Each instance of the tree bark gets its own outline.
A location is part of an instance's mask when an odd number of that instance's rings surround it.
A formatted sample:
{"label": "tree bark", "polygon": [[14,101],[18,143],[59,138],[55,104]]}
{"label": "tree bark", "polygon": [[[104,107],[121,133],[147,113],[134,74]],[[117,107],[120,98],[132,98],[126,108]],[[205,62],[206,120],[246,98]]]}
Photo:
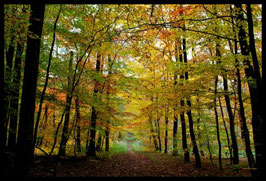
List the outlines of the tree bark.
{"label": "tree bark", "polygon": [[[201,168],[201,162],[198,148],[195,135],[194,132],[193,124],[193,120],[191,111],[191,104],[190,97],[188,97],[187,100],[187,104],[190,109],[188,112],[187,110],[187,114],[189,122],[189,127],[191,140],[193,148],[193,152],[195,156],[195,163],[197,168]],[[186,45],[186,40],[184,37],[183,42],[183,49],[184,59],[184,63],[187,64],[187,60]],[[185,80],[187,80],[189,79],[188,74],[188,72],[185,72]]]}
{"label": "tree bark", "polygon": [[72,86],[72,79],[71,79],[73,63],[73,53],[71,50],[70,55],[69,64],[68,79],[68,83],[66,99],[65,112],[65,117],[63,129],[62,134],[58,156],[65,156],[66,148],[66,144],[68,139],[69,129],[68,130],[70,114],[72,98],[71,92]]}
{"label": "tree bark", "polygon": [[[235,65],[237,80],[237,89],[239,108],[239,118],[241,127],[241,131],[242,139],[244,139],[245,144],[245,148],[246,154],[248,160],[249,166],[251,169],[251,173],[254,177],[255,172],[254,174],[255,161],[253,156],[252,151],[250,144],[249,129],[248,131],[245,114],[243,101],[242,98],[242,92],[241,77],[239,67],[239,62],[237,58],[235,58]],[[232,46],[230,46],[231,51],[234,55],[238,54],[237,49],[237,44],[236,33],[234,25],[233,24],[232,28],[234,35],[235,40],[234,43],[234,51]],[[248,7],[247,5],[248,15],[249,16],[251,16],[251,11],[250,6]],[[232,17],[231,18],[232,22],[234,21],[233,19],[233,15],[232,8],[230,5],[230,9]],[[250,40],[250,41],[250,44],[255,43]],[[255,56],[255,60],[256,58],[256,52],[255,50],[255,55],[252,56]],[[248,27],[253,29],[253,25],[252,27]],[[251,33],[252,35],[252,32],[249,32],[249,34]]]}
{"label": "tree bark", "polygon": [[16,55],[15,59],[14,70],[13,81],[14,87],[11,93],[12,95],[11,101],[10,104],[10,109],[12,110],[12,114],[10,114],[9,136],[8,139],[8,148],[7,146],[8,151],[15,152],[16,147],[17,129],[18,112],[19,102],[19,93],[20,83],[21,71],[21,67],[23,48],[24,48],[21,42],[18,42],[17,44]]}
{"label": "tree bark", "polygon": [[[227,93],[224,95],[225,99],[226,105],[229,118],[230,128],[231,137],[233,153],[233,164],[239,164],[238,148],[236,136],[235,131],[235,126],[234,119],[231,107],[229,95]],[[226,75],[224,75],[223,78],[224,91],[227,92],[228,92],[228,85]]]}
{"label": "tree bark", "polygon": [[[180,114],[181,125],[182,133],[182,144],[184,155],[184,160],[185,162],[189,162],[189,152],[187,146],[186,130],[186,126],[184,112],[183,110]],[[182,62],[183,62],[182,53],[181,54],[182,50],[181,46],[180,44],[179,50],[180,54],[179,52],[179,61]],[[184,108],[184,101],[183,98],[180,102],[181,108]],[[184,75],[182,73],[180,76],[181,83],[184,79]],[[181,84],[183,84],[182,82]]]}
{"label": "tree bark", "polygon": [[[87,152],[87,156],[94,157],[96,156],[95,144],[96,130],[97,112],[94,106],[92,106],[91,120],[90,137],[90,141],[89,146]],[[99,73],[100,73],[101,62],[100,61],[101,56],[98,52],[97,56],[96,65],[96,72]],[[95,79],[94,92],[94,97],[97,98],[97,95],[99,91],[99,84]]]}
{"label": "tree bark", "polygon": [[41,37],[44,17],[45,6],[42,2],[38,4],[31,4],[31,13],[29,31],[36,35],[39,38],[33,38],[30,36],[27,37],[27,44],[25,64],[23,85],[21,102],[20,115],[18,134],[17,146],[15,166],[17,175],[27,175],[29,170],[30,165],[33,159],[32,149],[33,141],[33,129],[34,119],[35,103],[37,82],[38,70],[40,50]]}
{"label": "tree bark", "polygon": [[218,143],[219,157],[219,168],[222,169],[222,164],[221,149],[220,133],[219,130],[219,121],[217,109],[216,104],[217,89],[218,77],[219,76],[215,76],[215,93],[214,97],[215,95],[214,100],[214,109],[215,115],[216,125],[217,139]]}
{"label": "tree bark", "polygon": [[79,106],[80,107],[79,103],[79,99],[77,97],[75,101],[76,109],[76,125],[77,133],[76,137],[77,149],[78,152],[81,152],[81,146],[80,131],[80,123],[81,119],[80,112]]}
{"label": "tree bark", "polygon": [[232,150],[231,146],[230,139],[226,124],[224,117],[224,115],[221,103],[220,97],[218,97],[220,109],[222,118],[225,131],[226,132],[227,142],[228,147],[230,156],[230,164],[234,163],[233,162]]}
{"label": "tree bark", "polygon": [[60,15],[61,9],[62,6],[60,4],[60,8],[58,14],[54,23],[53,34],[53,38],[51,47],[49,57],[48,63],[46,71],[46,75],[45,82],[42,92],[39,105],[39,110],[38,112],[36,121],[34,131],[33,149],[33,151],[34,151],[38,132],[38,127],[40,119],[42,109],[42,105],[44,100],[45,94],[48,84],[50,68],[52,58],[53,48],[54,50],[55,37],[56,39],[55,34],[57,23],[58,20]]}
{"label": "tree bark", "polygon": [[[107,124],[105,132],[105,151],[108,152],[109,150],[110,133],[110,121],[108,118],[107,123]],[[112,66],[111,57],[112,56],[108,55],[108,65],[109,69],[108,74],[109,78],[110,78],[112,74],[112,69],[111,71]],[[110,94],[110,90],[108,87],[107,94],[107,103],[109,111],[110,111],[109,104]]]}
{"label": "tree bark", "polygon": [[[251,8],[250,4],[247,4],[247,16],[248,20],[249,40],[249,50],[247,46],[244,45],[248,43],[245,43],[246,39],[245,34],[243,34],[243,29],[242,25],[239,31],[239,38],[241,50],[242,54],[245,55],[249,54],[249,51],[251,52],[253,63],[253,71],[250,70],[252,67],[249,66],[249,61],[247,58],[243,63],[249,67],[244,69],[247,77],[250,77],[255,78],[256,82],[256,86],[254,88],[249,82],[249,87],[251,99],[252,107],[252,117],[253,137],[255,145],[256,163],[257,170],[256,171],[256,175],[254,176],[262,176],[263,174],[263,138],[262,125],[263,113],[262,106],[263,108],[262,96],[263,92],[262,91],[262,80],[260,72],[260,69],[256,52],[254,37],[253,26],[253,22]],[[243,15],[239,13],[239,14],[238,18],[241,22]]]}
{"label": "tree bark", "polygon": [[[173,132],[173,154],[174,156],[178,155],[177,144],[177,139],[178,123],[178,115],[176,113],[177,107],[176,109],[177,104],[175,104],[173,108],[174,113],[174,117]],[[175,43],[175,61],[178,62],[179,60],[179,55],[178,57],[179,52],[178,45],[179,47],[178,43],[178,40],[176,40]],[[177,79],[177,72],[174,72],[174,85],[176,91]],[[182,55],[181,56],[182,58]]]}
{"label": "tree bark", "polygon": [[168,119],[169,109],[168,105],[166,106],[165,115],[165,148],[164,153],[167,154],[168,152],[168,121],[169,123]]}

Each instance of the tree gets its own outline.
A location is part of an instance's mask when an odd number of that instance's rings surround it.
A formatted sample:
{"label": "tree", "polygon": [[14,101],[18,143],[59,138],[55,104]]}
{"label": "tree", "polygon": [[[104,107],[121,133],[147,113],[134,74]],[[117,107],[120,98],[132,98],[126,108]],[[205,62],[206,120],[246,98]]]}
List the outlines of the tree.
{"label": "tree", "polygon": [[[262,127],[262,123],[261,100],[261,85],[259,76],[258,78],[259,73],[257,69],[255,71],[253,68],[248,57],[249,55],[249,50],[246,38],[247,38],[243,26],[243,12],[241,11],[242,5],[238,4],[235,4],[235,8],[237,19],[237,24],[239,25],[238,36],[239,41],[242,55],[246,56],[243,62],[245,66],[244,71],[245,69],[245,74],[248,80],[248,84],[251,102],[252,112],[252,117],[253,137],[255,145],[256,165],[257,169],[256,174],[256,176],[261,176],[263,171],[263,158],[262,160],[263,153],[263,149],[262,145],[263,145],[262,139],[263,141]],[[253,85],[255,84],[251,81],[255,79],[256,85],[256,86]]]}
{"label": "tree", "polygon": [[[33,156],[32,148],[33,140],[33,130],[34,118],[35,102],[35,98],[37,82],[38,68],[39,62],[40,46],[42,31],[43,21],[44,17],[45,5],[41,3],[37,4],[31,4],[31,13],[29,31],[32,35],[28,34],[25,63],[23,85],[21,102],[20,117],[19,124],[17,145],[16,156],[16,161],[15,165],[17,174],[20,175],[27,175],[31,161],[32,163]],[[32,37],[36,35],[36,38]]]}

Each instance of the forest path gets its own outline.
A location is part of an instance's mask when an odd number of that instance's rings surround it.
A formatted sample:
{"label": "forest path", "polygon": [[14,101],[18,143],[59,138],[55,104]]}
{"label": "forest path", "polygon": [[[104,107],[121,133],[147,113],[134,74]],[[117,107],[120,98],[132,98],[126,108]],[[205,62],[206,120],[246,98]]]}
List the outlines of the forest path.
{"label": "forest path", "polygon": [[[145,176],[160,177],[165,177],[180,176],[184,177],[189,176],[189,177],[202,176],[243,176],[241,175],[250,176],[249,172],[246,170],[241,170],[241,172],[228,172],[228,168],[222,171],[218,169],[218,165],[213,166],[205,160],[202,164],[204,168],[195,168],[193,158],[190,163],[184,163],[182,158],[175,157],[170,154],[165,155],[165,154],[153,152],[135,152],[130,150],[126,153],[122,154],[115,154],[110,158],[106,158],[102,160],[98,160],[90,158],[86,159],[82,159],[68,158],[65,160],[60,162],[57,167],[56,172],[56,177],[141,177]],[[54,164],[51,162],[47,162],[47,159],[43,158],[42,161],[37,164],[33,165],[31,172],[31,176],[53,176],[55,172],[54,171]]]}

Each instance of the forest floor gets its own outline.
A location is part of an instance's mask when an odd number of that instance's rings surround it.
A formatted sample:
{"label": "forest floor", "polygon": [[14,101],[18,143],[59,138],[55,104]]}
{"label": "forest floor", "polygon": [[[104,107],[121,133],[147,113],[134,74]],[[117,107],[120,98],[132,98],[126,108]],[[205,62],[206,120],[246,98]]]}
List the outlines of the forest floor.
{"label": "forest floor", "polygon": [[[46,158],[43,156],[38,156],[35,160],[34,164],[30,172],[30,176],[37,177],[113,177],[148,177],[146,176],[155,177],[197,177],[201,176],[224,177],[249,177],[250,173],[246,165],[244,159],[236,172],[233,168],[228,165],[224,165],[223,171],[219,169],[216,160],[213,166],[207,158],[202,158],[202,168],[195,168],[193,155],[192,154],[190,163],[186,163],[179,157],[175,156],[175,157],[170,154],[166,154],[155,152],[137,152],[129,151],[124,154],[115,154],[110,157],[104,157],[100,159],[80,157],[81,158],[67,157],[56,162]],[[223,160],[223,163],[227,163],[229,160]]]}

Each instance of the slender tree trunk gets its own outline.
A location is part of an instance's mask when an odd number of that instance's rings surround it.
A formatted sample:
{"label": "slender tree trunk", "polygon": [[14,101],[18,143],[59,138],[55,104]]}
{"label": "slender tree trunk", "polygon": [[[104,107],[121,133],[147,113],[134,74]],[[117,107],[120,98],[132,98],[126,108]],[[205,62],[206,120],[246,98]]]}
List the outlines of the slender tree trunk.
{"label": "slender tree trunk", "polygon": [[[232,111],[230,101],[230,99],[227,93],[224,95],[225,99],[226,105],[229,118],[230,128],[231,138],[232,142],[233,154],[233,164],[239,164],[238,148],[236,136],[235,131],[235,125]],[[226,75],[224,75],[223,78],[224,91],[227,92],[228,92],[228,85]]]}
{"label": "slender tree trunk", "polygon": [[[161,153],[162,149],[161,139],[160,130],[160,120],[158,112],[158,108],[157,106],[156,111],[156,118],[155,123],[157,126],[157,134],[159,145],[159,150]],[[158,107],[158,105],[158,94],[156,97],[156,101]]]}
{"label": "slender tree trunk", "polygon": [[[6,173],[6,169],[7,159],[5,155],[4,154],[6,150],[6,121],[5,117],[7,109],[5,102],[6,96],[5,91],[4,89],[6,85],[4,79],[5,81],[5,77],[4,60],[0,61],[0,160],[2,160],[0,163],[0,167],[3,168],[3,173]],[[2,10],[1,15],[4,16],[4,11],[3,12]],[[4,40],[3,35],[2,37],[2,43]],[[3,30],[2,32],[4,32]]]}
{"label": "slender tree trunk", "polygon": [[210,144],[208,131],[207,130],[206,125],[204,121],[205,120],[202,120],[204,127],[204,129],[206,134],[207,146],[209,154],[209,157],[211,161],[211,162],[213,166],[213,161],[212,156]]}
{"label": "slender tree trunk", "polygon": [[[200,140],[202,139],[200,127],[201,114],[199,110],[197,108],[198,117],[199,117],[196,122],[197,126],[197,136],[199,137],[197,137],[199,144],[199,148],[200,154],[201,156],[205,156],[204,152],[202,148],[202,146],[203,146],[201,141]],[[197,100],[197,104],[200,105],[200,101],[198,97]]]}
{"label": "slender tree trunk", "polygon": [[[183,110],[180,114],[181,125],[182,133],[182,144],[184,155],[184,160],[185,162],[189,162],[189,153],[187,145],[186,130],[186,126],[184,112]],[[183,62],[183,58],[182,53],[179,53],[179,61],[182,62]],[[184,108],[184,101],[183,98],[180,102],[181,108]],[[182,73],[180,76],[181,83],[184,79],[184,75]],[[182,52],[182,49],[180,44],[179,51],[180,52]],[[181,84],[183,84],[182,82]]]}
{"label": "slender tree trunk", "polygon": [[[252,114],[252,118],[253,136],[255,146],[256,164],[256,176],[263,176],[263,143],[262,122],[262,113],[261,109],[262,109],[261,97],[259,97],[260,93],[261,90],[257,90],[262,88],[257,83],[257,87],[253,85],[253,82],[249,81],[248,82],[248,83],[251,101]],[[236,7],[237,23],[241,25],[240,26],[238,33],[239,41],[242,55],[246,55],[248,58],[249,54],[249,51],[247,42],[246,37],[245,30],[243,29],[243,25],[240,24],[243,22],[243,14],[240,9],[241,9],[242,5],[236,3]],[[243,62],[245,66],[245,69],[244,67],[246,77],[250,79],[256,80],[256,83],[259,82],[256,78],[253,68],[250,63],[250,60],[246,57]]]}
{"label": "slender tree trunk", "polygon": [[177,142],[177,138],[178,124],[178,118],[176,114],[176,108],[174,108],[174,117],[173,132],[173,156],[177,156],[178,155]]}
{"label": "slender tree trunk", "polygon": [[[15,50],[15,43],[14,39],[15,37],[13,27],[11,30],[12,35],[9,45],[9,47],[6,53],[6,68],[5,77],[6,85],[4,89],[5,90],[6,98],[4,103],[6,108],[5,115],[5,123],[4,121],[5,128],[4,132],[5,136],[5,140],[7,141],[7,129],[12,112],[10,107],[11,99],[12,93],[11,95],[12,89],[12,73],[13,61]],[[12,7],[12,12],[15,13],[15,11]],[[5,144],[6,146],[6,141],[5,141]]]}
{"label": "slender tree trunk", "polygon": [[72,86],[72,79],[71,79],[73,63],[73,53],[71,50],[70,55],[69,64],[68,79],[68,83],[66,99],[65,112],[65,118],[64,123],[61,140],[59,149],[58,156],[65,156],[66,150],[66,145],[68,140],[69,128],[68,129],[69,123],[70,113],[72,98],[71,92]]}
{"label": "slender tree trunk", "polygon": [[[91,120],[90,137],[90,143],[87,152],[87,156],[95,157],[96,155],[95,145],[96,131],[96,130],[97,112],[94,106],[92,106]],[[100,67],[101,65],[100,60],[101,56],[98,52],[97,56],[96,65],[96,72],[100,73]],[[99,86],[97,81],[95,81],[94,90],[94,97],[97,98],[97,95],[99,91]]]}
{"label": "slender tree trunk", "polygon": [[[188,112],[187,110],[187,114],[189,122],[189,127],[191,140],[193,148],[193,152],[195,156],[195,163],[197,168],[201,168],[201,162],[200,157],[196,140],[195,133],[194,135],[193,120],[191,111],[191,104],[190,97],[188,97],[187,100],[187,104],[190,109]],[[186,40],[184,37],[183,42],[183,49],[184,59],[184,63],[187,64],[187,60],[186,45]],[[188,72],[185,72],[185,79],[187,80],[189,79],[188,74]]]}
{"label": "slender tree trunk", "polygon": [[157,151],[159,149],[158,146],[157,139],[156,139],[153,126],[151,114],[149,117],[150,130],[151,130],[152,137],[154,141],[155,150]]}
{"label": "slender tree trunk", "polygon": [[161,139],[160,132],[160,122],[159,124],[160,119],[158,119],[156,120],[158,129],[157,128],[158,133],[157,131],[158,135],[159,146],[159,150],[161,153],[162,149]]}
{"label": "slender tree trunk", "polygon": [[216,123],[217,139],[218,143],[219,157],[219,168],[222,169],[222,164],[221,149],[220,133],[219,130],[219,121],[217,109],[216,104],[217,89],[218,77],[219,76],[215,76],[215,92],[214,103],[214,107],[215,117]]}
{"label": "slender tree trunk", "polygon": [[96,151],[99,152],[100,150],[101,145],[103,138],[102,140],[102,135],[99,131],[98,138],[96,146]]}
{"label": "slender tree trunk", "polygon": [[[263,113],[262,106],[263,108],[262,96],[263,92],[262,91],[262,80],[260,72],[260,69],[256,52],[254,37],[253,26],[253,22],[251,9],[251,5],[247,3],[247,16],[248,20],[249,40],[249,44],[250,42],[249,48],[252,56],[254,72],[252,76],[249,76],[249,68],[246,68],[245,70],[247,77],[254,77],[256,81],[256,86],[254,92],[256,92],[253,96],[253,94],[251,90],[250,91],[251,99],[253,99],[252,104],[252,116],[253,136],[255,145],[256,163],[257,170],[256,171],[256,176],[262,176],[263,174],[263,138],[262,125]],[[248,48],[242,45],[241,47],[241,41],[243,45],[245,43],[242,41],[246,41],[245,37],[241,35],[242,36],[239,35],[239,40],[242,39],[240,42],[241,50],[242,54],[246,54],[244,50],[242,52],[242,49]],[[238,34],[241,34],[241,29],[244,29],[241,27]],[[245,64],[248,65],[248,60],[245,60]]]}
{"label": "slender tree trunk", "polygon": [[[184,113],[183,111],[180,115],[181,124],[182,134],[182,144],[184,155],[184,160],[185,162],[189,162],[189,153],[187,145],[186,130],[186,126]],[[185,106],[184,105],[184,100],[181,100],[181,107]]]}
{"label": "slender tree trunk", "polygon": [[30,165],[33,159],[32,149],[33,143],[33,135],[34,117],[36,92],[38,71],[41,38],[43,23],[45,6],[42,2],[38,4],[31,4],[31,13],[29,31],[36,35],[39,38],[33,38],[28,35],[27,44],[25,64],[23,85],[21,102],[20,117],[18,133],[17,147],[16,156],[15,166],[17,175],[27,175],[29,170]]}
{"label": "slender tree trunk", "polygon": [[[176,113],[176,108],[177,104],[175,104],[173,108],[174,113],[174,117],[173,132],[173,154],[174,156],[178,155],[177,143],[177,139],[178,123],[178,115]],[[180,60],[178,60],[179,58],[178,53],[180,56],[180,53],[182,58],[182,56],[181,52],[178,51],[178,40],[176,40],[175,43],[175,61],[177,62]],[[177,72],[174,72],[174,89],[176,90],[177,81],[178,75],[177,77]]]}
{"label": "slender tree trunk", "polygon": [[[110,133],[110,121],[108,118],[107,123],[107,124],[105,132],[106,137],[105,138],[105,151],[107,152],[109,151],[109,147]],[[112,63],[111,65],[112,61],[111,63],[111,57],[112,56],[108,55],[108,65],[109,69],[108,74],[109,78],[110,78],[112,74],[111,67]],[[109,105],[110,93],[110,89],[108,89],[107,92],[107,103],[109,111],[110,111]]]}
{"label": "slender tree trunk", "polygon": [[[255,166],[255,161],[253,156],[252,151],[250,144],[249,129],[248,131],[245,114],[243,101],[242,98],[242,92],[241,77],[239,67],[239,62],[237,58],[235,58],[235,65],[237,80],[237,89],[239,108],[239,118],[241,127],[241,131],[242,139],[244,139],[245,144],[245,148],[246,154],[248,160],[249,166],[251,169],[251,174],[254,176],[255,173],[253,169]],[[233,28],[234,38],[235,38],[234,45],[234,50],[229,40],[229,42],[230,48],[232,53],[236,55],[237,53],[238,55],[237,48],[238,50],[237,45],[236,33],[234,25],[233,24],[232,30]],[[248,14],[248,16],[251,16],[251,20],[252,19],[250,6],[247,6]],[[233,15],[232,8],[230,5],[231,16],[232,15]],[[250,44],[254,44],[253,43],[254,38],[253,40],[250,40]],[[254,55],[252,56],[256,58],[256,50]],[[233,16],[231,17],[232,21],[233,23]],[[249,27],[249,29],[253,29],[253,27]],[[251,33],[252,36],[252,32],[248,32]],[[252,37],[253,36],[249,37],[252,38]]]}
{"label": "slender tree trunk", "polygon": [[76,109],[76,125],[77,133],[76,137],[77,149],[78,152],[81,152],[81,146],[80,131],[80,123],[81,119],[79,105],[80,107],[79,103],[79,99],[77,97],[75,101]]}
{"label": "slender tree trunk", "polygon": [[53,48],[54,50],[55,37],[56,39],[55,34],[57,23],[61,10],[61,6],[60,4],[60,8],[56,19],[54,24],[53,33],[53,38],[51,47],[49,57],[46,73],[46,77],[44,86],[42,92],[40,100],[39,109],[37,116],[36,122],[35,125],[34,133],[33,148],[33,153],[35,149],[35,147],[37,136],[38,130],[38,126],[40,119],[42,108],[43,101],[45,96],[45,94],[48,84],[50,69],[51,62],[52,58]]}
{"label": "slender tree trunk", "polygon": [[220,109],[223,122],[224,128],[226,133],[227,141],[227,145],[229,150],[230,158],[230,164],[234,163],[233,162],[232,150],[231,146],[230,139],[226,124],[224,117],[224,115],[221,103],[220,97],[218,97]]}
{"label": "slender tree trunk", "polygon": [[165,148],[164,153],[167,154],[168,152],[168,120],[169,108],[167,104],[165,112]]}
{"label": "slender tree trunk", "polygon": [[53,144],[49,155],[51,156],[55,147],[55,146],[57,142],[57,138],[60,127],[63,121],[63,120],[65,113],[65,109],[64,112],[62,114],[60,122],[58,124],[55,134],[54,139],[54,143]]}
{"label": "slender tree trunk", "polygon": [[[12,36],[10,41],[9,43],[9,47],[6,53],[6,66],[5,77],[4,75],[5,80],[4,80],[6,84],[5,83],[4,92],[4,115],[3,126],[4,126],[2,131],[3,131],[4,148],[6,149],[7,137],[7,130],[9,122],[10,116],[13,115],[10,110],[10,103],[12,88],[12,73],[13,59],[15,51],[15,42],[14,40],[15,36],[13,31],[15,30],[11,29]],[[15,11],[12,7],[12,12],[15,13]]]}
{"label": "slender tree trunk", "polygon": [[19,91],[20,85],[21,69],[21,65],[23,49],[24,48],[22,44],[23,43],[18,42],[17,45],[15,61],[14,70],[13,81],[14,87],[11,93],[13,95],[12,96],[10,104],[10,109],[12,110],[12,114],[10,114],[9,136],[8,139],[8,145],[7,149],[12,152],[15,152],[16,147],[17,129],[18,112],[19,102]]}

